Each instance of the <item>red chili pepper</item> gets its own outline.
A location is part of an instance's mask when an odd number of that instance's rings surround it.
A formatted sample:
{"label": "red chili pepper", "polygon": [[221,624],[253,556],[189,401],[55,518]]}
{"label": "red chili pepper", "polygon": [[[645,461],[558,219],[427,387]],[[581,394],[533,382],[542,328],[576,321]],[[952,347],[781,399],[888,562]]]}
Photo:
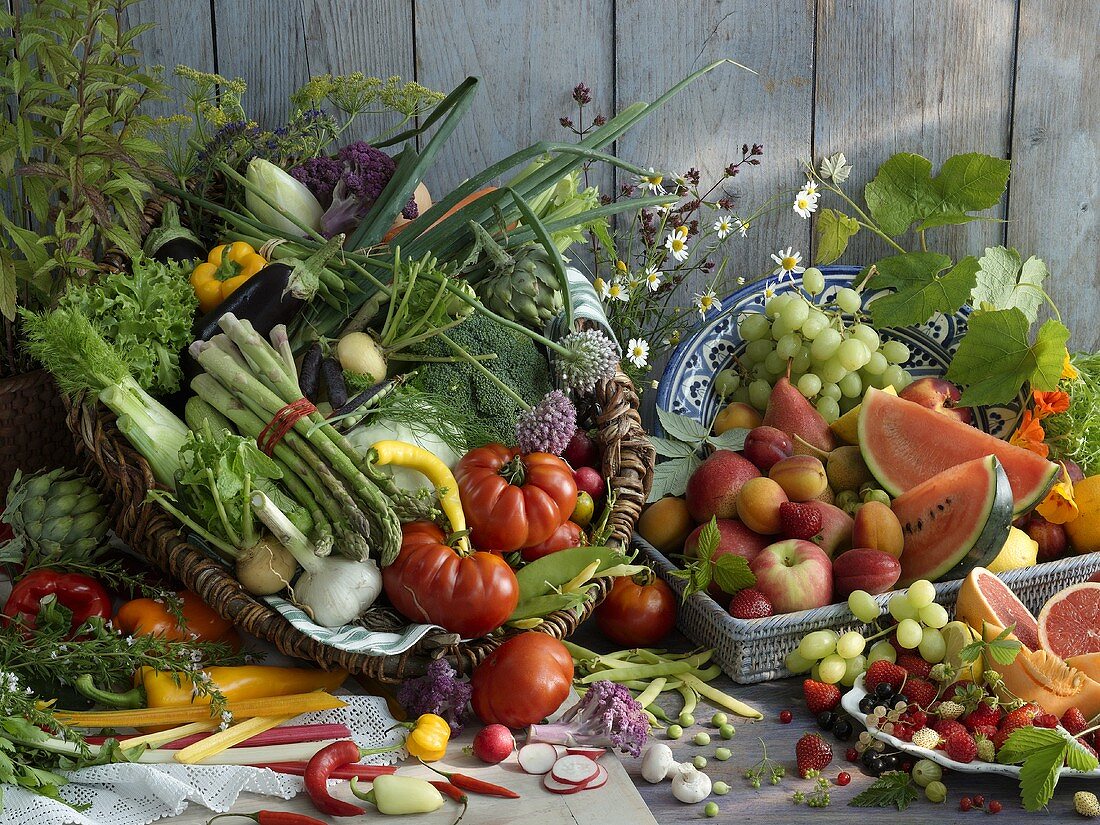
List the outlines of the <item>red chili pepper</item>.
{"label": "red chili pepper", "polygon": [[459,788],[448,781],[436,780],[429,780],[430,784],[437,788],[441,793],[462,805],[462,810],[459,815],[451,825],[457,825],[463,818],[468,809],[469,799],[467,795]]}
{"label": "red chili pepper", "polygon": [[262,810],[252,813],[227,813],[218,815],[207,821],[208,825],[219,819],[227,817],[237,817],[250,819],[262,825],[327,825],[323,821],[308,815],[299,813]]}
{"label": "red chili pepper", "polygon": [[72,612],[72,627],[74,631],[91,617],[111,618],[112,600],[106,589],[95,578],[79,573],[65,573],[50,569],[37,569],[18,581],[13,588],[3,609],[3,613],[8,619],[19,623],[28,630],[34,629],[45,600],[52,598]]}
{"label": "red chili pepper", "polygon": [[319,812],[332,816],[359,816],[366,812],[364,808],[333,797],[329,793],[327,782],[335,770],[357,762],[362,756],[360,748],[351,740],[342,740],[331,744],[316,753],[307,764],[304,775],[306,792]]}
{"label": "red chili pepper", "polygon": [[[397,770],[396,766],[360,765],[356,764],[337,768],[329,774],[329,779],[346,780],[353,778],[370,781],[382,775],[394,774]],[[253,765],[251,767],[267,768],[278,773],[304,777],[307,766],[306,762],[277,762]]]}
{"label": "red chili pepper", "polygon": [[438,774],[445,777],[449,782],[458,788],[476,794],[511,799],[520,798],[519,794],[512,790],[468,775],[454,772],[445,772],[421,761],[421,764]]}

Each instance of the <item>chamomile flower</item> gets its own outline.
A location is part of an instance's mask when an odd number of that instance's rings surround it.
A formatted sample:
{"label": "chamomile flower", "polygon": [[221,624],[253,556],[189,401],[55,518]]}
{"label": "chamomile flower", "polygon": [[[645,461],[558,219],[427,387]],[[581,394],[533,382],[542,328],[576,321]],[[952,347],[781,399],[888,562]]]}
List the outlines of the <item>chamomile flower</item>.
{"label": "chamomile flower", "polygon": [[811,179],[808,179],[801,190],[799,194],[804,194],[811,197],[819,197],[820,194],[818,190],[818,186],[815,180]]}
{"label": "chamomile flower", "polygon": [[735,226],[731,217],[727,215],[725,216],[719,216],[713,225],[713,229],[716,233],[719,240],[723,240],[731,234],[735,230]]}
{"label": "chamomile flower", "polygon": [[610,301],[617,300],[623,302],[629,301],[629,290],[619,279],[615,279],[607,288],[606,300]]}
{"label": "chamomile flower", "polygon": [[722,305],[715,292],[711,289],[694,295],[694,304],[704,319],[710,311],[721,311]]}
{"label": "chamomile flower", "polygon": [[805,268],[800,266],[801,260],[801,255],[793,250],[793,246],[788,248],[770,256],[777,265],[772,274],[779,275],[785,275],[790,278],[795,274],[800,274],[805,271]]}
{"label": "chamomile flower", "polygon": [[666,189],[662,186],[663,180],[663,175],[650,167],[647,172],[642,174],[637,177],[637,185],[643,189],[647,189],[653,194],[658,195],[662,195],[666,194]]}
{"label": "chamomile flower", "polygon": [[744,276],[740,276],[736,278],[736,285],[741,286],[743,286],[746,282],[746,280]]}
{"label": "chamomile flower", "polygon": [[644,281],[646,285],[651,292],[656,291],[660,286],[662,281],[661,277],[661,273],[656,267],[650,266],[644,272]]}
{"label": "chamomile flower", "polygon": [[631,338],[628,343],[627,352],[627,358],[636,368],[643,368],[647,365],[650,348],[649,344],[645,339]]}
{"label": "chamomile flower", "polygon": [[750,226],[750,222],[743,221],[740,219],[735,219],[735,227],[742,238],[746,237]]}
{"label": "chamomile flower", "polygon": [[608,296],[608,283],[602,277],[598,277],[594,280],[593,284],[598,296],[601,300],[607,300]]}
{"label": "chamomile flower", "polygon": [[763,298],[765,303],[775,297],[776,293],[776,284],[773,282],[766,282],[762,291]]}
{"label": "chamomile flower", "polygon": [[689,251],[686,236],[687,232],[685,227],[679,227],[668,234],[664,245],[671,255],[677,262],[683,262],[689,256]]}
{"label": "chamomile flower", "polygon": [[793,210],[803,219],[807,219],[812,213],[816,211],[818,202],[818,196],[809,194],[804,191],[800,191],[796,196],[793,206]]}

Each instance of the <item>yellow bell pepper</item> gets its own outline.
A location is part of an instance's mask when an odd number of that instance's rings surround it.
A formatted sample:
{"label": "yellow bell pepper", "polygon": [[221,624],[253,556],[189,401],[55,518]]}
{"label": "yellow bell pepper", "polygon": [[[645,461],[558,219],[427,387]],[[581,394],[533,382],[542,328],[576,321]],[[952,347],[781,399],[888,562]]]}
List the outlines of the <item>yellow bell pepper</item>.
{"label": "yellow bell pepper", "polygon": [[200,309],[204,313],[214,309],[250,278],[266,266],[268,261],[249,244],[244,242],[234,242],[217,246],[211,250],[206,261],[195,267],[190,276],[190,282],[199,301]]}
{"label": "yellow bell pepper", "polygon": [[418,758],[425,762],[433,762],[442,759],[445,755],[451,732],[449,725],[443,718],[435,714],[427,714],[420,715],[412,725],[405,742],[405,746],[410,755]]}
{"label": "yellow bell pepper", "polygon": [[[378,465],[394,465],[418,471],[429,479],[438,492],[441,508],[449,520],[452,532],[461,533],[467,529],[456,479],[448,466],[431,452],[417,445],[397,440],[383,440],[372,445],[374,463]],[[468,546],[468,540],[464,537],[459,540],[464,549]]]}

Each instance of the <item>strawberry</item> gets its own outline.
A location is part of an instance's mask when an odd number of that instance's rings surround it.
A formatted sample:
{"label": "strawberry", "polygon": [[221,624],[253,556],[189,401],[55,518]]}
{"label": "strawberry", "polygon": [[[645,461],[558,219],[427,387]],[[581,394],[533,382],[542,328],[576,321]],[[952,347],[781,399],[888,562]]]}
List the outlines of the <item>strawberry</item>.
{"label": "strawberry", "polygon": [[1081,710],[1075,707],[1070,707],[1063,715],[1061,719],[1061,724],[1070,734],[1075,735],[1086,729],[1088,724]]}
{"label": "strawberry", "polygon": [[1001,719],[1001,712],[999,708],[990,705],[983,701],[978,703],[974,710],[962,717],[960,721],[971,731],[980,726],[992,726],[995,728],[999,726]]}
{"label": "strawberry", "polygon": [[826,711],[831,711],[839,705],[841,697],[841,692],[835,684],[829,684],[809,679],[805,679],[803,685],[803,691],[807,707],[811,714],[816,715]]}
{"label": "strawberry", "polygon": [[1096,749],[1083,738],[1078,738],[1076,741],[1087,751],[1095,757],[1098,755]]}
{"label": "strawberry", "polygon": [[880,660],[873,663],[865,673],[865,687],[868,693],[873,693],[879,684],[886,683],[896,690],[902,686],[906,676],[905,671],[893,663],[884,660]]}
{"label": "strawberry", "polygon": [[992,725],[977,725],[970,731],[975,737],[980,736],[991,739],[996,735],[998,728]]}
{"label": "strawberry", "polygon": [[970,763],[976,758],[978,751],[975,741],[968,732],[956,732],[945,738],[944,749],[948,757],[955,761],[963,763]]}
{"label": "strawberry", "polygon": [[792,502],[784,502],[780,505],[779,512],[781,527],[781,534],[788,539],[796,539],[809,540],[819,533],[822,526],[822,515],[819,509],[809,504]]}
{"label": "strawberry", "polygon": [[924,679],[920,678],[915,678],[911,675],[902,688],[903,695],[912,703],[916,705],[920,708],[927,708],[936,699],[937,693],[936,687]]}
{"label": "strawberry", "polygon": [[996,762],[996,750],[992,740],[982,735],[976,736],[977,758],[982,761],[989,762]]}
{"label": "strawberry", "polygon": [[806,734],[796,742],[796,758],[799,775],[805,779],[811,771],[820,772],[831,763],[833,755],[830,745],[818,734]]}
{"label": "strawberry", "polygon": [[910,651],[898,654],[896,661],[897,665],[907,671],[910,677],[917,677],[923,679],[927,679],[931,671],[931,664],[926,661],[919,655],[915,654]]}
{"label": "strawberry", "polygon": [[1012,711],[1004,717],[993,740],[998,751],[1014,730],[1023,727],[1032,726],[1034,718],[1042,712],[1035,704],[1029,704]]}
{"label": "strawberry", "polygon": [[932,728],[944,739],[956,733],[967,733],[967,729],[963,725],[956,721],[952,720],[940,720],[932,724]]}
{"label": "strawberry", "polygon": [[918,746],[930,749],[935,749],[939,744],[941,738],[937,732],[930,728],[925,727],[918,730],[913,733],[911,741]]}
{"label": "strawberry", "polygon": [[952,700],[946,700],[939,703],[934,712],[941,718],[953,720],[961,717],[965,713],[965,709],[963,705]]}
{"label": "strawberry", "polygon": [[741,590],[732,598],[729,607],[729,613],[733,618],[748,619],[754,619],[772,616],[774,612],[773,606],[765,594],[758,589],[749,587]]}
{"label": "strawberry", "polygon": [[1032,724],[1036,727],[1052,729],[1058,726],[1058,719],[1054,714],[1048,713],[1041,713],[1035,717]]}

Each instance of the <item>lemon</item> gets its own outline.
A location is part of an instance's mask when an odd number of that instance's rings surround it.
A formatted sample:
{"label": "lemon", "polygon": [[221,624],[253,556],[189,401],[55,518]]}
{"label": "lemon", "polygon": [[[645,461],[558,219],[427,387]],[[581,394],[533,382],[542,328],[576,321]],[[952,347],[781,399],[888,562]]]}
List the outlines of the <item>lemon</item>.
{"label": "lemon", "polygon": [[[861,405],[857,405],[830,425],[832,432],[845,444],[854,445],[858,444],[858,422]],[[883,391],[895,396],[899,395],[892,385],[887,385]]]}
{"label": "lemon", "polygon": [[986,567],[990,572],[998,573],[1034,565],[1037,559],[1038,545],[1031,537],[1017,528],[1011,527],[1005,543],[997,556]]}
{"label": "lemon", "polygon": [[970,626],[961,621],[953,621],[942,627],[941,632],[946,646],[946,650],[943,661],[947,664],[959,669],[959,679],[974,682],[980,681],[983,670],[983,664],[981,654],[971,665],[962,665],[959,655],[962,649],[977,640],[977,636]]}

